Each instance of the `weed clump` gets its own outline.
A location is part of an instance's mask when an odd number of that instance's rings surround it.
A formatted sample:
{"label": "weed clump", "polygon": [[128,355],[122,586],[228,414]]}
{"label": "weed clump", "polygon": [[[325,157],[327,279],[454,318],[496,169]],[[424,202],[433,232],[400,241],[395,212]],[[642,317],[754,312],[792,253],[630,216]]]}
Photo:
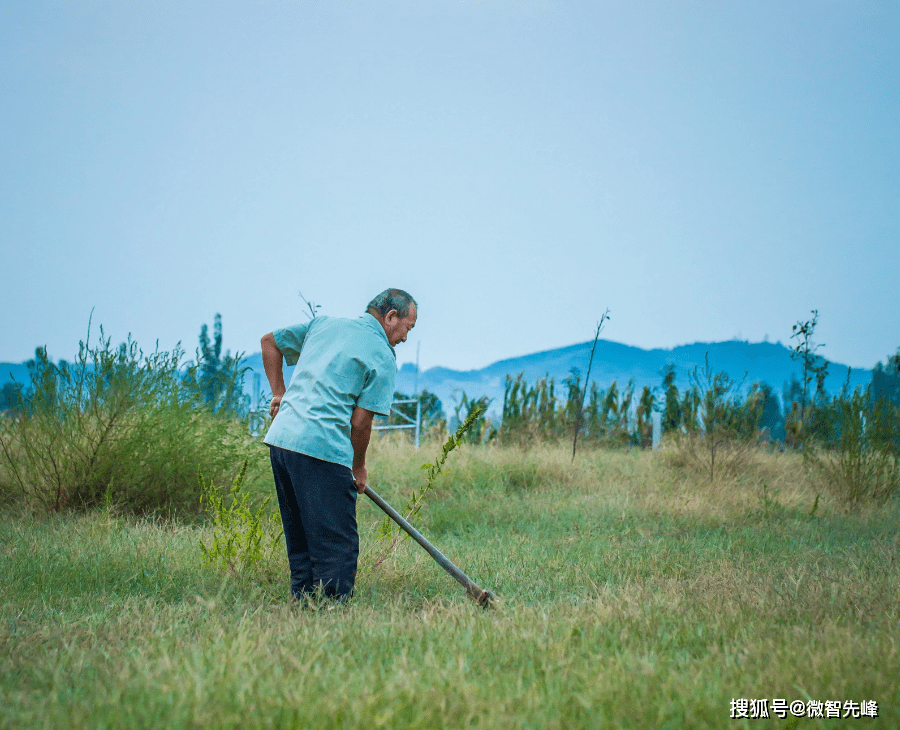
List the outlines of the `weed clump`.
{"label": "weed clump", "polygon": [[266,509],[271,498],[267,497],[255,510],[251,509],[250,496],[243,488],[248,462],[244,461],[242,468],[233,481],[227,498],[212,480],[206,481],[198,468],[198,481],[202,496],[201,500],[213,521],[212,543],[208,546],[201,538],[200,543],[203,564],[213,566],[239,574],[253,567],[267,557],[272,558],[282,547],[281,537],[283,533],[278,516]]}

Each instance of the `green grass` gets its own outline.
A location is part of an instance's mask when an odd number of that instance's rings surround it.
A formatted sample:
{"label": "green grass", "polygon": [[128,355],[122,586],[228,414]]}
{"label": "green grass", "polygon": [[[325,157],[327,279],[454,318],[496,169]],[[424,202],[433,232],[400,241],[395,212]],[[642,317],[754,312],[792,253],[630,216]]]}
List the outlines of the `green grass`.
{"label": "green grass", "polygon": [[[289,606],[286,559],[265,563],[254,576],[225,576],[201,565],[198,540],[210,534],[205,526],[111,518],[99,513],[36,519],[7,512],[0,521],[0,726],[30,728],[601,728],[900,727],[900,587],[900,509],[895,502],[880,510],[847,515],[823,493],[813,516],[809,514],[821,487],[808,480],[799,457],[760,455],[736,481],[712,485],[674,465],[668,453],[585,452],[570,466],[565,447],[524,450],[467,448],[454,457],[424,511],[423,532],[471,577],[503,598],[499,611],[483,612],[413,543],[406,541],[373,571],[371,551],[362,562],[356,597],[350,606],[314,611]],[[729,720],[730,700],[737,697],[878,702],[880,718],[854,720]],[[419,466],[430,458],[433,446],[418,451],[388,439],[376,443],[369,468],[373,486],[396,506],[424,479]],[[380,513],[365,499],[357,507],[365,550]]]}

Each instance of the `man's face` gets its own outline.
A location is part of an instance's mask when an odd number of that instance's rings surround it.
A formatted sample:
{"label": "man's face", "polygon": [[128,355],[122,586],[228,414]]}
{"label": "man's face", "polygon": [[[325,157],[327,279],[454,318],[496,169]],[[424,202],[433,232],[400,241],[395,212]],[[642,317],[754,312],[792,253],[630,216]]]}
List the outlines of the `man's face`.
{"label": "man's face", "polygon": [[417,310],[416,305],[412,302],[408,316],[400,318],[396,310],[390,310],[384,319],[384,328],[389,341],[392,346],[396,346],[400,342],[405,342],[407,339],[407,334],[415,325],[417,317]]}

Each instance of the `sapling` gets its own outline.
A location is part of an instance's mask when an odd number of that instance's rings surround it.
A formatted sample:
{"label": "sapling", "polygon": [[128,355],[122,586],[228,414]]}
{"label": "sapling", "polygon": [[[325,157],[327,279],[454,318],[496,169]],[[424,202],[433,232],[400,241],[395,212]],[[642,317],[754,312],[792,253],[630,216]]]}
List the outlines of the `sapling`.
{"label": "sapling", "polygon": [[824,393],[824,382],[827,375],[828,361],[815,352],[824,344],[814,343],[812,339],[817,326],[818,310],[811,310],[812,319],[804,322],[800,321],[793,325],[791,339],[797,339],[797,344],[790,348],[792,360],[801,360],[803,372],[801,399],[799,418],[799,427],[802,433],[807,420],[807,407],[810,402],[809,390],[812,379],[816,380],[818,394]]}
{"label": "sapling", "polygon": [[608,308],[601,317],[601,319],[596,328],[595,336],[592,347],[584,386],[578,406],[575,422],[575,430],[573,439],[572,460],[575,459],[578,435],[582,425],[582,419],[584,407],[584,400],[588,391],[591,369],[595,351],[596,345],[603,327],[604,321],[610,319]]}
{"label": "sapling", "polygon": [[[432,491],[437,477],[444,472],[444,466],[450,453],[462,445],[465,435],[484,414],[488,406],[483,401],[476,404],[458,427],[455,433],[450,435],[433,463],[426,463],[421,466],[421,470],[427,470],[425,485],[419,490],[413,491],[402,512],[406,520],[421,519],[420,512],[425,500],[426,495]],[[381,564],[402,539],[407,539],[408,535],[394,525],[389,517],[385,517],[379,525],[375,534],[375,540],[370,550],[379,545],[386,545],[382,553],[374,562],[373,568]]]}

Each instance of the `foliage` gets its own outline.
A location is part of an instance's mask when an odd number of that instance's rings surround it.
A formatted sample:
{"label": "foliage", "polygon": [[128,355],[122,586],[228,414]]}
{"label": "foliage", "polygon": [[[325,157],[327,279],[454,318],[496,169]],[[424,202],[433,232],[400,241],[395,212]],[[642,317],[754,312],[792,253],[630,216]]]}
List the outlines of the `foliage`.
{"label": "foliage", "polygon": [[887,398],[873,400],[870,389],[862,391],[858,387],[853,393],[834,398],[827,409],[822,409],[830,416],[829,423],[833,426],[827,438],[822,439],[804,449],[804,456],[827,486],[852,510],[869,501],[881,504],[900,492],[900,408]]}
{"label": "foliage", "polygon": [[760,392],[754,391],[743,403],[740,397],[740,387],[743,381],[734,381],[724,372],[712,373],[707,353],[702,371],[697,365],[691,375],[691,387],[682,403],[682,413],[691,415],[696,405],[696,420],[685,419],[685,433],[678,436],[676,440],[678,449],[687,461],[700,468],[713,483],[722,474],[734,475],[752,456],[758,444],[758,431],[764,405]]}
{"label": "foliage", "polygon": [[278,517],[265,509],[272,498],[268,497],[253,511],[250,505],[250,494],[243,489],[248,463],[246,459],[234,480],[226,498],[212,480],[205,480],[199,467],[197,477],[201,494],[201,503],[213,521],[212,541],[209,547],[202,538],[199,542],[202,554],[202,563],[239,574],[255,566],[266,557],[280,554],[283,547],[281,540],[283,534]]}
{"label": "foliage", "polygon": [[545,377],[530,388],[524,378],[524,374],[519,374],[516,378],[506,375],[502,419],[502,438],[505,443],[519,443],[541,439],[549,439],[557,436],[557,403],[555,393],[555,383],[553,378]]}
{"label": "foliage", "polygon": [[313,301],[307,300],[302,293],[298,291],[298,295],[304,302],[307,308],[307,312],[304,312],[309,319],[311,320],[316,318],[318,314],[318,309],[320,309],[322,305],[317,304]]}
{"label": "foliage", "polygon": [[426,431],[445,428],[446,422],[446,417],[443,408],[443,404],[436,394],[424,389],[419,394],[418,399],[421,406],[421,422],[423,430]]}
{"label": "foliage", "polygon": [[662,370],[663,380],[662,386],[665,398],[661,422],[661,430],[663,434],[673,433],[680,430],[682,418],[678,388],[675,383],[676,374],[675,364],[669,364]]}
{"label": "foliage", "polygon": [[0,391],[0,414],[7,412],[16,412],[19,408],[21,400],[21,385],[13,381],[9,381],[2,384]]}
{"label": "foliage", "polygon": [[802,365],[802,374],[799,410],[794,409],[792,431],[801,438],[805,438],[805,427],[813,402],[810,396],[810,386],[812,381],[816,380],[816,400],[822,401],[825,396],[824,382],[827,375],[828,361],[815,352],[824,345],[813,342],[818,318],[818,310],[811,310],[812,318],[806,321],[798,321],[792,328],[791,339],[797,340],[797,344],[791,348],[791,356],[793,360],[799,360]]}
{"label": "foliage", "polygon": [[[564,382],[567,390],[566,402],[561,406],[556,396],[554,379],[548,376],[529,386],[522,373],[515,377],[507,376],[504,395],[503,418],[499,433],[502,443],[524,445],[543,441],[553,442],[566,438],[576,420],[579,403],[586,397],[577,368],[573,368]],[[606,391],[592,383],[587,408],[583,411],[581,433],[586,443],[596,446],[622,446],[641,443],[641,439],[633,433],[631,408],[634,396],[634,382],[632,378],[625,390],[620,391],[615,380]]]}
{"label": "foliage", "polygon": [[600,415],[601,431],[595,435],[595,440],[599,443],[612,446],[624,446],[634,441],[631,429],[631,407],[634,397],[634,379],[630,378],[624,390],[619,390],[615,379],[606,391]]}
{"label": "foliage", "polygon": [[871,386],[872,390],[871,395],[874,403],[884,398],[896,406],[900,406],[900,348],[898,348],[897,353],[889,357],[886,364],[878,362],[873,369]]}
{"label": "foliage", "polygon": [[650,387],[645,385],[642,390],[636,411],[636,430],[635,435],[641,448],[650,448],[652,445],[652,413],[656,410],[657,404],[657,399]]}
{"label": "foliage", "polygon": [[196,512],[198,498],[196,472],[198,464],[215,479],[223,479],[232,465],[248,454],[251,445],[242,422],[214,417],[202,404],[197,390],[182,378],[181,351],[143,353],[132,339],[115,347],[101,329],[97,344],[80,343],[75,363],[51,362],[45,348],[39,348],[29,365],[30,383],[21,391],[15,413],[0,423],[0,492],[33,509],[49,511],[96,506],[109,499],[121,510],[138,513]]}
{"label": "foliage", "polygon": [[213,342],[210,341],[207,325],[203,324],[200,331],[196,362],[190,364],[185,375],[185,380],[188,387],[197,391],[203,403],[212,411],[227,417],[243,416],[249,408],[249,397],[244,393],[243,384],[244,373],[248,368],[243,367],[243,353],[232,356],[228,350],[222,356],[222,343],[223,339],[221,314],[215,314]]}
{"label": "foliage", "polygon": [[751,395],[758,394],[761,404],[760,428],[764,438],[777,441],[783,442],[785,437],[784,419],[778,399],[775,395],[772,388],[768,383],[753,383],[751,390]]}

